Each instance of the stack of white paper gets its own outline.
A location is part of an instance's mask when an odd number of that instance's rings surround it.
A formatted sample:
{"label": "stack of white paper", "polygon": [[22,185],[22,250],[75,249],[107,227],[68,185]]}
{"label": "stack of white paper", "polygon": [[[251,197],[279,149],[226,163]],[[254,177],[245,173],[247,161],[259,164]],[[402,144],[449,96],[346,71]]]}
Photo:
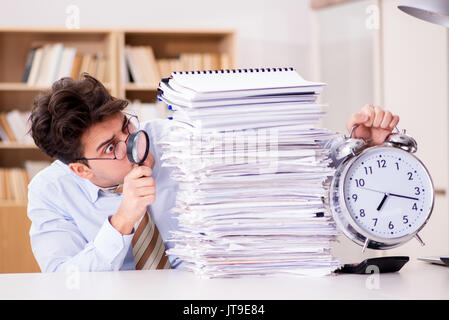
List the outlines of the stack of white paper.
{"label": "stack of white paper", "polygon": [[329,152],[324,143],[334,137],[334,133],[315,126],[324,115],[323,106],[315,103],[323,84],[304,81],[294,70],[290,69],[261,69],[173,73],[170,79],[165,79],[160,83],[161,98],[174,113],[159,144],[163,151],[163,166],[173,167],[172,178],[180,183],[174,212],[179,222],[179,229],[171,233],[174,246],[166,254],[179,256],[193,272],[206,277],[228,277],[244,275],[260,275],[286,273],[304,275],[327,275],[340,265],[331,255],[330,247],[337,234],[336,227],[324,202],[328,191],[325,181],[335,172],[330,166]]}

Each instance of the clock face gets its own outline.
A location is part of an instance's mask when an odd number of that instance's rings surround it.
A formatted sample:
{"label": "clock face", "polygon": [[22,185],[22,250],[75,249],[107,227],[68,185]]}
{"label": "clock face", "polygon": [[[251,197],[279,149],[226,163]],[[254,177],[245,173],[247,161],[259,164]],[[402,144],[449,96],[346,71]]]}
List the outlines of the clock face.
{"label": "clock face", "polygon": [[433,186],[428,172],[419,160],[409,153],[398,148],[386,147],[371,148],[360,155],[352,164],[347,172],[344,182],[344,193],[346,206],[351,216],[358,226],[375,238],[388,239],[400,238],[416,232],[424,224],[432,211],[433,201]]}

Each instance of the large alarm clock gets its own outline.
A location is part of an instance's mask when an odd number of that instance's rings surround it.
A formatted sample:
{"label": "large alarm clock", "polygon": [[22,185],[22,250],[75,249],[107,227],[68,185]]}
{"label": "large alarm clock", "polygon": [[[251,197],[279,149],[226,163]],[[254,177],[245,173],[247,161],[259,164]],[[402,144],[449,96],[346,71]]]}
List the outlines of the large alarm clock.
{"label": "large alarm clock", "polygon": [[417,149],[416,141],[404,131],[391,134],[382,145],[369,147],[365,140],[352,138],[352,133],[356,126],[354,126],[349,137],[331,151],[333,160],[337,165],[336,172],[330,185],[329,202],[333,217],[339,229],[350,239],[363,247],[363,252],[366,248],[377,249],[388,249],[400,246],[414,237],[423,245],[425,245],[417,233],[425,226],[432,213],[434,201],[434,189],[431,177],[424,164],[413,154]]}

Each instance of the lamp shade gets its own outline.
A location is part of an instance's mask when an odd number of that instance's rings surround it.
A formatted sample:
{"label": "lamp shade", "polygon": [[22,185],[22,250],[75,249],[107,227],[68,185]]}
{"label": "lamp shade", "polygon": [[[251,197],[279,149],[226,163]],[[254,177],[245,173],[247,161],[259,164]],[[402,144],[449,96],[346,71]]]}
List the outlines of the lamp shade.
{"label": "lamp shade", "polygon": [[417,18],[430,22],[444,26],[449,27],[449,0],[410,0],[406,1],[401,1],[400,5],[397,7],[404,12]]}

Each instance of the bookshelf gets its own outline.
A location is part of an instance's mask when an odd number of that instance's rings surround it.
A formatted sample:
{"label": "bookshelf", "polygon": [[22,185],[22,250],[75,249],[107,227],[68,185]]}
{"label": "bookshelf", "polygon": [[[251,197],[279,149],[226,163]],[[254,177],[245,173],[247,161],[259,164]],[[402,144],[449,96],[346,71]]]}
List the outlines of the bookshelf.
{"label": "bookshelf", "polygon": [[[144,102],[156,101],[157,89],[157,83],[149,85],[140,86],[134,83],[126,83],[124,74],[126,69],[125,47],[129,46],[133,47],[144,46],[150,46],[153,51],[155,59],[158,61],[162,59],[182,59],[184,55],[204,54],[226,55],[228,58],[226,65],[219,63],[214,66],[218,69],[225,69],[232,68],[235,64],[235,33],[231,30],[197,30],[193,29],[189,30],[145,30],[128,29],[118,32],[118,61],[119,79],[118,88],[120,96],[130,100],[138,99]],[[202,65],[194,64],[189,66],[183,65],[177,65],[181,70],[175,68],[175,71],[201,69]],[[165,77],[160,74],[160,78]]]}
{"label": "bookshelf", "polygon": [[[63,28],[2,28],[0,30],[0,113],[9,113],[15,110],[22,112],[30,112],[34,98],[39,92],[50,88],[50,84],[28,83],[22,82],[30,50],[48,45],[61,44],[65,47],[75,48],[77,53],[85,55],[101,55],[106,61],[104,84],[113,96],[127,99],[131,101],[138,100],[144,103],[154,103],[157,99],[157,83],[143,85],[127,81],[129,77],[125,77],[126,67],[125,46],[151,46],[155,59],[179,59],[181,55],[200,55],[213,54],[226,56],[226,63],[220,65],[219,69],[232,68],[235,64],[235,34],[234,30],[166,29],[127,29],[103,28],[70,30]],[[40,271],[31,251],[28,233],[31,224],[26,215],[27,201],[0,198],[0,273],[17,272],[36,272]],[[0,141],[0,169],[25,168],[25,161],[53,161],[32,143],[20,141]]]}

